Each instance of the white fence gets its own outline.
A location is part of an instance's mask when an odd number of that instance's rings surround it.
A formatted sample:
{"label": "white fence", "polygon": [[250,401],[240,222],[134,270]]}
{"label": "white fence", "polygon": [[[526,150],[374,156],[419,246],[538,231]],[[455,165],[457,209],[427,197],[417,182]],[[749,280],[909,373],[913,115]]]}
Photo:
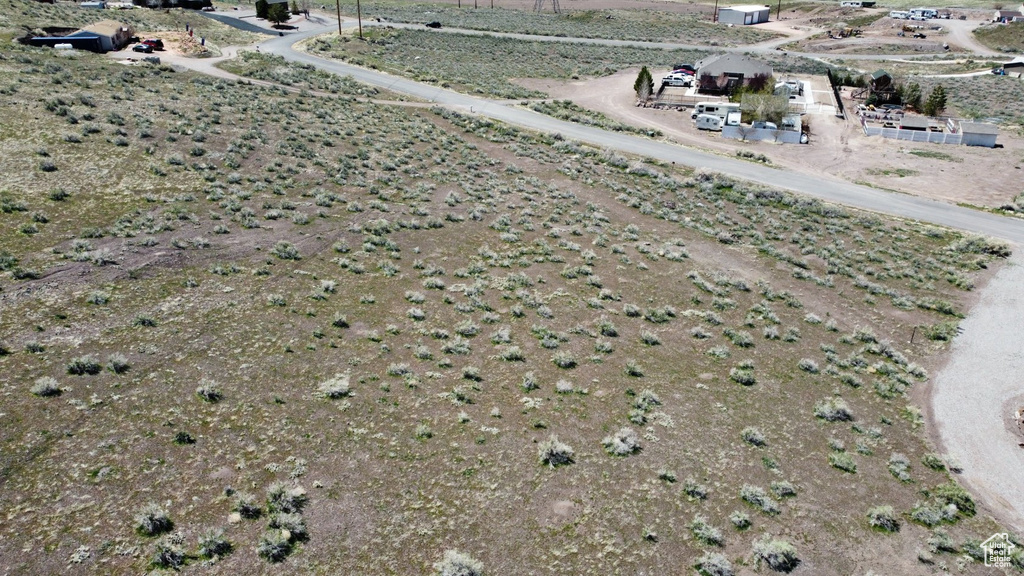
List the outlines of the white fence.
{"label": "white fence", "polygon": [[757,129],[747,126],[723,126],[722,132],[723,137],[740,140],[753,141],[770,141],[774,142],[795,144],[800,143],[801,132],[786,130]]}
{"label": "white fence", "polygon": [[962,134],[955,134],[947,132],[938,132],[919,130],[910,130],[898,128],[888,128],[873,126],[863,126],[865,135],[872,136],[879,135],[886,138],[916,142],[928,142],[933,143],[957,145],[961,144],[962,138]]}

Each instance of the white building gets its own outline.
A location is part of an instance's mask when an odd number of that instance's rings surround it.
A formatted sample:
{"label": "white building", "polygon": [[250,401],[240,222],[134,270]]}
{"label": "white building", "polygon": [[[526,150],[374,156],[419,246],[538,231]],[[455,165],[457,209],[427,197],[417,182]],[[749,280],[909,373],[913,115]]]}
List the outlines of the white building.
{"label": "white building", "polygon": [[718,21],[722,23],[741,25],[748,25],[761,23],[769,21],[770,8],[766,5],[738,5],[719,9],[718,15]]}

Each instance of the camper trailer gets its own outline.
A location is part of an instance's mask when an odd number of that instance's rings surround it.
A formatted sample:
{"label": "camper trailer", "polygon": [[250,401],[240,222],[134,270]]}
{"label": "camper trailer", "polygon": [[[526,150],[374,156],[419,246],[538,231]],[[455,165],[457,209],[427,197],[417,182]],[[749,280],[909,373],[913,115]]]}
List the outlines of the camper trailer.
{"label": "camper trailer", "polygon": [[910,19],[910,13],[906,11],[891,11],[888,16],[892,19]]}
{"label": "camper trailer", "polygon": [[724,119],[716,115],[706,114],[699,114],[696,118],[696,126],[698,130],[721,131],[724,123]]}
{"label": "camper trailer", "polygon": [[716,116],[724,120],[730,111],[739,111],[740,106],[739,103],[725,102],[698,102],[690,118],[696,119],[703,114]]}

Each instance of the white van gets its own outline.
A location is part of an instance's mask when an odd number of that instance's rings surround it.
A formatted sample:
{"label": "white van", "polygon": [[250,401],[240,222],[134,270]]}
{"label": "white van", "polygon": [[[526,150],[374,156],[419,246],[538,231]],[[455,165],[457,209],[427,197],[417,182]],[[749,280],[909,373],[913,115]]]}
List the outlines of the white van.
{"label": "white van", "polygon": [[699,115],[704,114],[713,115],[725,119],[730,111],[739,111],[740,107],[739,103],[725,102],[700,102],[697,103],[691,116],[692,119],[696,119]]}
{"label": "white van", "polygon": [[709,114],[701,114],[696,117],[696,126],[698,130],[721,131],[724,122],[722,118],[718,116]]}

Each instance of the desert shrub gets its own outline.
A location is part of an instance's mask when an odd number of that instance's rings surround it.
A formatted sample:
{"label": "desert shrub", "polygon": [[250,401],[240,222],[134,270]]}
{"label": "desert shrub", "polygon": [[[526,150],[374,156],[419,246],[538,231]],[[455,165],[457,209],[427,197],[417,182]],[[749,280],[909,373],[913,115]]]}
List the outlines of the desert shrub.
{"label": "desert shrub", "polygon": [[634,405],[638,410],[647,411],[651,409],[655,406],[661,405],[661,400],[655,392],[649,389],[645,389],[637,395],[634,401]]}
{"label": "desert shrub", "polygon": [[426,424],[418,424],[414,431],[414,436],[418,439],[424,440],[432,437],[433,433],[430,427]]}
{"label": "desert shrub", "polygon": [[930,551],[934,553],[945,552],[955,553],[959,551],[955,543],[946,531],[941,528],[937,528],[932,531],[926,542]]}
{"label": "desert shrub", "polygon": [[733,576],[734,572],[731,564],[725,556],[719,553],[713,552],[705,552],[695,563],[694,568],[703,576]]}
{"label": "desert shrub", "polygon": [[262,509],[257,498],[252,494],[245,492],[235,493],[233,505],[233,510],[237,512],[242,518],[251,519],[258,518],[262,513]]}
{"label": "desert shrub", "polygon": [[975,504],[970,494],[954,481],[952,480],[947,483],[937,486],[931,490],[932,497],[939,503],[944,506],[955,505],[957,510],[965,516],[973,516],[976,512]]}
{"label": "desert shrub", "polygon": [[625,374],[629,376],[636,377],[642,377],[644,373],[641,367],[635,360],[629,359],[626,363],[624,370]]}
{"label": "desert shrub", "polygon": [[130,364],[125,356],[119,353],[114,353],[108,356],[107,369],[116,374],[122,374],[126,372],[130,369]]}
{"label": "desert shrub", "polygon": [[828,455],[828,459],[830,465],[840,470],[850,473],[856,473],[857,466],[856,463],[850,455],[844,452],[834,452]]}
{"label": "desert shrub", "polygon": [[85,355],[71,360],[67,365],[66,369],[68,374],[75,375],[94,375],[99,374],[102,370],[102,366],[93,356]]}
{"label": "desert shrub", "polygon": [[848,406],[842,398],[833,398],[824,400],[816,404],[814,408],[814,415],[819,418],[831,422],[852,420],[853,418]]}
{"label": "desert shrub", "polygon": [[215,382],[203,378],[196,389],[196,394],[203,400],[211,403],[215,403],[222,399],[223,395],[219,387]]}
{"label": "desert shrub", "polygon": [[575,388],[572,382],[564,379],[559,379],[555,385],[555,392],[561,394],[570,394],[574,392]]}
{"label": "desert shrub", "polygon": [[98,305],[103,305],[108,303],[110,299],[110,294],[103,291],[98,290],[90,292],[86,299],[86,302],[91,304]]}
{"label": "desert shrub", "polygon": [[62,392],[58,382],[53,377],[40,377],[35,381],[34,385],[30,388],[30,392],[34,395],[41,397],[52,397],[60,395]]}
{"label": "desert shrub", "polygon": [[541,464],[549,466],[553,468],[562,465],[567,465],[574,462],[574,451],[570,446],[558,440],[556,436],[552,435],[549,439],[541,443],[538,449],[538,454]]}
{"label": "desert shrub", "polygon": [[773,570],[780,572],[789,572],[796,568],[800,561],[795,547],[785,540],[778,540],[772,539],[768,534],[753,544],[753,554],[758,564],[763,563]]}
{"label": "desert shrub", "polygon": [[742,368],[737,367],[731,369],[729,375],[731,380],[744,386],[753,386],[757,381],[752,369]]}
{"label": "desert shrub", "polygon": [[767,445],[767,440],[762,431],[755,427],[746,427],[741,433],[743,440],[748,443],[755,446],[762,447]]}
{"label": "desert shrub", "polygon": [[660,345],[661,341],[657,334],[646,330],[645,330],[640,333],[640,341],[644,344],[648,346],[653,346]]}
{"label": "desert shrub", "polygon": [[705,544],[718,546],[722,546],[724,541],[720,530],[709,523],[705,516],[698,514],[693,519],[690,524],[690,528],[695,538],[699,541]]}
{"label": "desert shrub", "polygon": [[959,332],[959,323],[956,321],[950,321],[946,322],[940,322],[933,325],[925,326],[923,330],[925,337],[930,340],[939,341],[951,341]]}
{"label": "desert shrub", "polygon": [[936,526],[946,520],[942,510],[932,505],[917,503],[911,510],[910,517],[913,521],[928,527]]}
{"label": "desert shrub", "polygon": [[745,530],[751,526],[751,522],[749,516],[745,512],[739,511],[734,511],[730,516],[730,522],[739,530]]}
{"label": "desert shrub", "polygon": [[173,442],[178,445],[188,445],[195,444],[196,440],[191,434],[185,431],[178,431],[175,435]]}
{"label": "desert shrub", "polygon": [[626,456],[638,452],[641,448],[638,434],[632,428],[624,427],[615,433],[602,439],[602,444],[608,453],[617,456]]}
{"label": "desert shrub", "polygon": [[176,538],[170,537],[163,537],[154,545],[154,552],[151,563],[155,567],[177,570],[185,564],[186,558],[185,552],[178,542]]}
{"label": "desert shrub", "polygon": [[922,456],[922,463],[929,468],[936,471],[945,471],[946,466],[943,460],[938,454],[929,453]]}
{"label": "desert shrub", "polygon": [[984,254],[1004,258],[1008,257],[1013,253],[1007,243],[1001,240],[977,235],[966,235],[948,246],[948,250],[966,254]]}
{"label": "desert shrub", "polygon": [[289,536],[281,530],[271,530],[263,535],[257,547],[258,555],[271,562],[281,562],[289,555],[292,549],[292,542]]}
{"label": "desert shrub", "polygon": [[271,251],[271,254],[282,260],[300,260],[301,256],[297,248],[291,243],[284,241],[280,241],[275,244]]}
{"label": "desert shrub", "polygon": [[682,491],[689,498],[695,500],[704,500],[707,498],[709,491],[708,487],[700,483],[691,476],[684,480]]}
{"label": "desert shrub", "polygon": [[270,520],[269,527],[287,531],[292,539],[296,541],[302,541],[308,539],[308,531],[304,520],[301,514],[295,513],[281,512],[273,515]]}
{"label": "desert shrub", "polygon": [[156,503],[150,503],[143,507],[134,517],[134,525],[137,532],[145,536],[155,536],[170,531],[173,527],[173,523],[169,517],[168,512]]}
{"label": "desert shrub", "polygon": [[559,351],[552,356],[552,361],[558,368],[569,369],[577,367],[577,361],[571,353]]}
{"label": "desert shrub", "polygon": [[784,498],[796,496],[797,493],[795,488],[789,481],[775,481],[770,484],[771,491],[779,498]]}
{"label": "desert shrub", "polygon": [[892,453],[888,461],[888,469],[893,476],[903,482],[908,482],[912,480],[909,474],[910,462],[909,458],[903,454],[899,453]]}
{"label": "desert shrub", "polygon": [[297,513],[301,511],[308,499],[305,490],[300,486],[296,486],[290,487],[283,482],[274,482],[267,488],[267,509],[272,513]]}
{"label": "desert shrub", "polygon": [[808,358],[804,358],[799,361],[798,366],[801,370],[807,372],[811,374],[816,374],[819,372],[819,368],[818,364],[814,361]]}
{"label": "desert shrub", "polygon": [[771,515],[778,514],[780,510],[778,503],[773,499],[761,488],[747,484],[741,486],[740,493],[741,499],[758,508],[766,514]]}
{"label": "desert shrub", "polygon": [[225,538],[223,529],[211,529],[202,533],[198,539],[198,552],[201,557],[210,558],[224,556],[230,553],[232,549],[232,544]]}
{"label": "desert shrub", "polygon": [[444,555],[440,561],[434,564],[437,576],[483,576],[484,572],[482,563],[468,555],[455,550],[450,549],[445,551]]}
{"label": "desert shrub", "polygon": [[348,374],[338,374],[333,377],[319,384],[316,392],[319,397],[330,399],[336,399],[345,397],[351,394],[350,382]]}
{"label": "desert shrub", "polygon": [[872,527],[885,532],[895,532],[900,530],[900,523],[896,514],[892,506],[879,506],[869,509],[867,516]]}

